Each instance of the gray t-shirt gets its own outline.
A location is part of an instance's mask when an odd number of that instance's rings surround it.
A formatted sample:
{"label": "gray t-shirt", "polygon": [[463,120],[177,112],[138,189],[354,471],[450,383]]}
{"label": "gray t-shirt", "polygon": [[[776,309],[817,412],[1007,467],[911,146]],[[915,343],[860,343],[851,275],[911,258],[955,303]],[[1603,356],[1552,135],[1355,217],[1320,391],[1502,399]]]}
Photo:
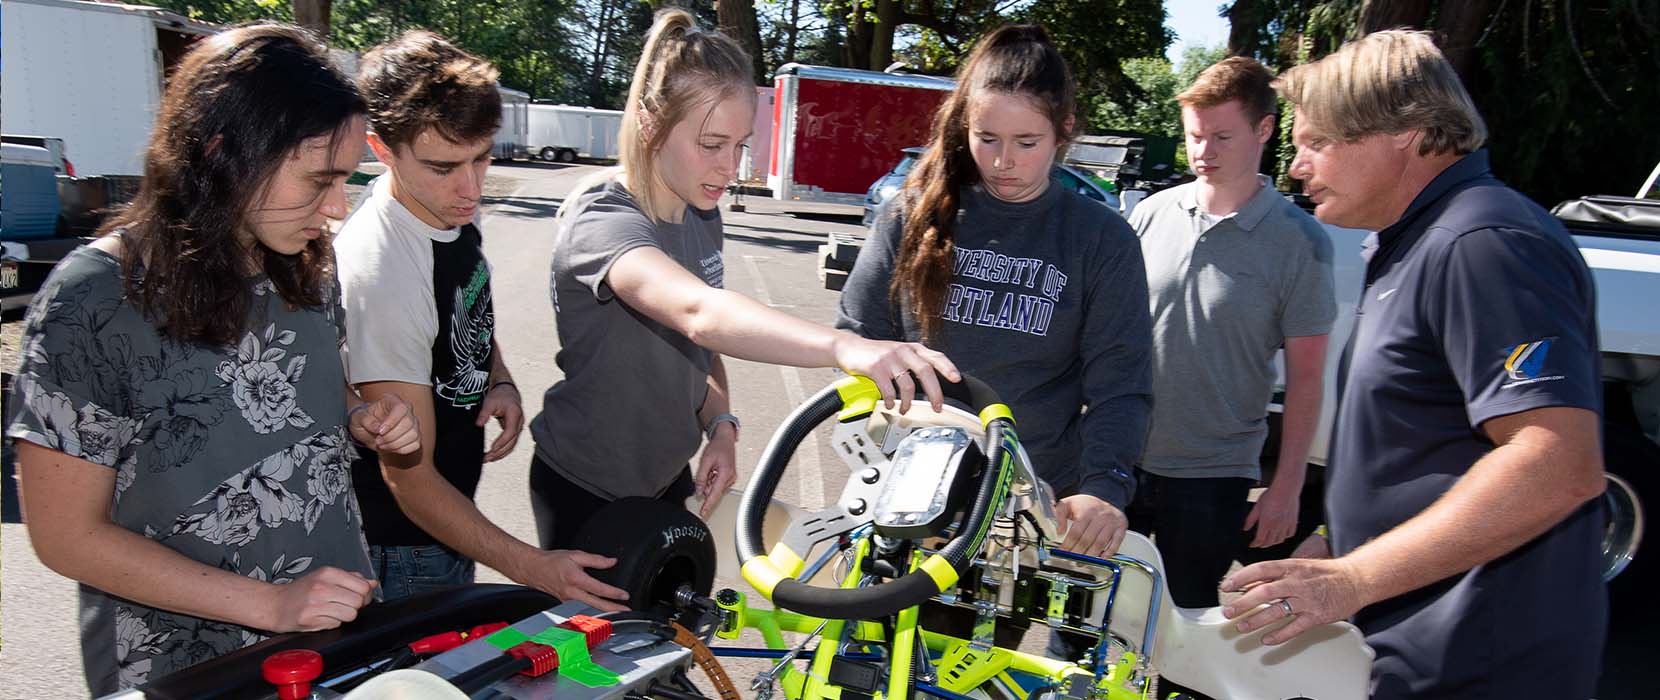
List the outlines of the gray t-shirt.
{"label": "gray t-shirt", "polygon": [[1266,416],[1275,374],[1272,358],[1287,337],[1328,334],[1336,313],[1332,279],[1332,245],[1320,224],[1276,192],[1265,176],[1258,193],[1234,214],[1210,221],[1197,204],[1195,182],[1151,195],[1134,210],[1130,221],[1140,238],[1148,282],[1154,339],[1153,380],[1155,403],[1151,432],[1141,467],[1161,476],[1195,478],[1238,477],[1260,479],[1259,456],[1267,433]]}
{"label": "gray t-shirt", "polygon": [[[53,272],[30,309],[6,435],[105,466],[115,471],[111,521],[199,562],[263,581],[282,584],[330,565],[372,577],[351,478],[343,372],[339,350],[345,332],[336,289],[330,289],[321,308],[289,308],[265,277],[253,280],[255,297],[244,337],[234,346],[220,348],[178,343],[161,334],[124,295],[119,261],[102,250],[84,247],[70,254]],[[94,697],[147,682],[264,639],[261,631],[159,610],[82,585],[80,591],[82,653],[88,685]]]}
{"label": "gray t-shirt", "polygon": [[562,476],[603,497],[657,496],[672,483],[701,445],[702,434],[698,414],[706,395],[711,353],[676,331],[653,320],[616,298],[606,279],[613,263],[625,253],[640,247],[655,247],[714,288],[724,283],[721,223],[718,210],[706,212],[687,206],[681,223],[653,222],[625,186],[612,180],[575,196],[574,208],[559,222],[554,237],[551,283],[560,347],[556,360],[565,377],[545,392],[543,410],[530,422],[537,455]]}
{"label": "gray t-shirt", "polygon": [[[1125,508],[1133,494],[1133,471],[1144,444],[1150,407],[1149,364],[1150,346],[1145,281],[1139,250],[1124,220],[1094,201],[1053,183],[1038,199],[1023,203],[1005,203],[974,187],[965,189],[954,237],[955,269],[942,315],[942,337],[932,344],[964,371],[988,383],[1011,408],[1022,441],[1039,474],[1063,495],[1081,491]],[[899,196],[882,208],[843,291],[836,325],[870,338],[917,341],[922,330],[913,315],[891,303],[889,288],[904,227],[903,206],[910,196]]]}

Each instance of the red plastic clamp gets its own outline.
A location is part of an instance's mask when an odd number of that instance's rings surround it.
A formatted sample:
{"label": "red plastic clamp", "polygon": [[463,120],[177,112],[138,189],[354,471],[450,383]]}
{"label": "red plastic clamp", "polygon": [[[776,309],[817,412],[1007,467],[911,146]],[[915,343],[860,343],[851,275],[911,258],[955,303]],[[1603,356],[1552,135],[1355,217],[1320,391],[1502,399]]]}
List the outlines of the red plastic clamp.
{"label": "red plastic clamp", "polygon": [[526,641],[508,649],[506,653],[514,657],[531,661],[532,665],[530,669],[519,671],[521,675],[532,677],[539,677],[557,668],[559,664],[557,651],[551,647],[533,642]]}
{"label": "red plastic clamp", "polygon": [[583,633],[585,637],[588,648],[593,649],[611,637],[613,627],[610,621],[586,615],[576,615],[557,625],[562,628]]}

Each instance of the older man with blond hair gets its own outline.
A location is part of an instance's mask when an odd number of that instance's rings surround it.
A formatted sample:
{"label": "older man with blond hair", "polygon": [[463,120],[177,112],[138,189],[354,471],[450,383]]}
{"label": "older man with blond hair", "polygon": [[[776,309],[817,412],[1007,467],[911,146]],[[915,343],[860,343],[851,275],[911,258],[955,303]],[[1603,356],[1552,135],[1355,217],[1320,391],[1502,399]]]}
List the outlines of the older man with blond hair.
{"label": "older man with blond hair", "polygon": [[1247,591],[1223,610],[1247,632],[1293,617],[1263,638],[1270,645],[1284,642],[1322,623],[1352,618],[1377,652],[1371,689],[1375,698],[1591,697],[1600,670],[1607,606],[1598,563],[1601,526],[1600,374],[1593,281],[1569,234],[1548,212],[1494,178],[1489,169],[1483,121],[1450,65],[1424,32],[1387,31],[1362,37],[1322,60],[1287,71],[1275,86],[1296,107],[1293,141],[1298,150],[1290,174],[1303,181],[1322,222],[1377,231],[1367,244],[1365,286],[1343,364],[1326,499],[1331,535],[1327,557],[1270,561],[1246,567],[1223,581],[1224,589]]}

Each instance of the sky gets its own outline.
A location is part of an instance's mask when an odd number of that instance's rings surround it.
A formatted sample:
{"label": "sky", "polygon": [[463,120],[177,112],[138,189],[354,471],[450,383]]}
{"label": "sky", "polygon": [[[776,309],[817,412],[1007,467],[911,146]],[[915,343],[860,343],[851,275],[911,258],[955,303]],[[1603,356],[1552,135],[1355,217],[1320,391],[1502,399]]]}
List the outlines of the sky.
{"label": "sky", "polygon": [[1211,46],[1226,42],[1228,30],[1227,20],[1218,15],[1218,8],[1226,3],[1222,0],[1166,0],[1167,25],[1177,36],[1167,50],[1167,58],[1173,63],[1177,63],[1185,47],[1189,45]]}

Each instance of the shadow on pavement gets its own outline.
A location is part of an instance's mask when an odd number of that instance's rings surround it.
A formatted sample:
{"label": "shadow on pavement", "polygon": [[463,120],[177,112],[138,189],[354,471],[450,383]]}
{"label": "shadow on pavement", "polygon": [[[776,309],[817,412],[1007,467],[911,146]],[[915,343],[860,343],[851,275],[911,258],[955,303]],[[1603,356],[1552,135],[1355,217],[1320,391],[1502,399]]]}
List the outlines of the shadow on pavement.
{"label": "shadow on pavement", "polygon": [[[724,238],[729,241],[735,240],[761,246],[799,253],[815,253],[818,246],[824,239],[824,233],[813,233],[724,222],[723,227]],[[766,234],[762,235],[747,233],[751,231]]]}
{"label": "shadow on pavement", "polygon": [[483,204],[490,206],[492,214],[514,218],[531,219],[544,218],[551,222],[564,200],[560,198],[515,196],[487,196],[481,199]]}

